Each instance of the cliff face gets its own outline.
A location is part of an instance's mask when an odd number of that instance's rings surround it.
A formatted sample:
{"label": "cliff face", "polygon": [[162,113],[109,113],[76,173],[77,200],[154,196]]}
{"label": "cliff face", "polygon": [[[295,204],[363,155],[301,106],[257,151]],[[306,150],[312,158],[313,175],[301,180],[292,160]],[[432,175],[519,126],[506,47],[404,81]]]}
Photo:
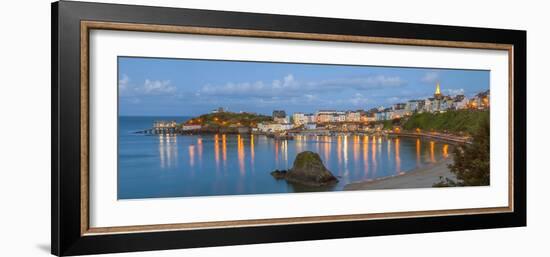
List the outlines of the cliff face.
{"label": "cliff face", "polygon": [[298,153],[291,169],[287,171],[275,171],[271,174],[278,179],[285,179],[289,182],[310,186],[321,186],[334,184],[338,182],[338,179],[324,166],[320,157],[319,154],[309,151]]}

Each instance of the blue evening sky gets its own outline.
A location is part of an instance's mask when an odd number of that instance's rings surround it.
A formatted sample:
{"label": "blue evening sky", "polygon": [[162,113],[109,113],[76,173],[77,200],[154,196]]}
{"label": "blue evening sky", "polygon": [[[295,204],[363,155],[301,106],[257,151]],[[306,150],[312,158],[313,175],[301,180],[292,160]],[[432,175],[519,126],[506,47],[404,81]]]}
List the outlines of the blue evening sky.
{"label": "blue evening sky", "polygon": [[389,67],[303,64],[175,59],[119,57],[118,63],[119,87],[119,114],[125,116],[189,116],[207,113],[220,106],[235,112],[243,111],[270,114],[275,109],[283,109],[289,114],[296,112],[312,113],[320,109],[353,110],[385,106],[414,99],[421,99],[432,96],[437,82],[440,82],[442,93],[448,95],[464,94],[468,97],[489,89],[489,71]]}

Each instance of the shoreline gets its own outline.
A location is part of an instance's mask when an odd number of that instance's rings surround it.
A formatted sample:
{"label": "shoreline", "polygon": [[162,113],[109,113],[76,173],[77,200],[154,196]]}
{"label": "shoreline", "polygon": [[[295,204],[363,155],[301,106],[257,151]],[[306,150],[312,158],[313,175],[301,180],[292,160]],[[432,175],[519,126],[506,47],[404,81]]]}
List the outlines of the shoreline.
{"label": "shoreline", "polygon": [[434,184],[440,181],[440,176],[456,180],[456,176],[448,169],[447,165],[453,162],[452,154],[449,157],[432,164],[426,166],[413,169],[403,174],[372,180],[352,182],[344,186],[344,191],[359,190],[390,189],[426,188],[432,188]]}

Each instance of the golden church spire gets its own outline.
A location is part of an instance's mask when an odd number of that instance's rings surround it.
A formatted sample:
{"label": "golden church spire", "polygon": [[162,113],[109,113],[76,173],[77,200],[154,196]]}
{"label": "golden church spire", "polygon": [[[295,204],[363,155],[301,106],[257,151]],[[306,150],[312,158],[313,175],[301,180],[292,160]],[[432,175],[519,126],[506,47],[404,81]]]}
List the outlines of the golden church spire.
{"label": "golden church spire", "polygon": [[438,82],[436,86],[435,96],[436,95],[441,95],[440,88],[440,83]]}

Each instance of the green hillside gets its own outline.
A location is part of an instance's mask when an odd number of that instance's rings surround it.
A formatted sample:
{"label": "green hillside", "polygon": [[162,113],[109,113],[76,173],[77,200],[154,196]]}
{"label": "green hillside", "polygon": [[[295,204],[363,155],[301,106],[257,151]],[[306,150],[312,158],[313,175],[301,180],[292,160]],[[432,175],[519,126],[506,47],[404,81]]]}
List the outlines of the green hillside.
{"label": "green hillside", "polygon": [[251,113],[220,112],[218,113],[204,114],[193,118],[185,122],[184,124],[189,125],[200,125],[208,127],[227,127],[231,126],[246,127],[255,127],[258,123],[272,120],[271,116],[262,115]]}
{"label": "green hillside", "polygon": [[477,130],[482,121],[489,120],[489,111],[459,110],[461,111],[450,111],[443,113],[418,113],[413,115],[403,124],[403,128],[407,130],[414,130],[419,127],[422,130],[446,131],[454,133],[464,132],[471,135]]}

